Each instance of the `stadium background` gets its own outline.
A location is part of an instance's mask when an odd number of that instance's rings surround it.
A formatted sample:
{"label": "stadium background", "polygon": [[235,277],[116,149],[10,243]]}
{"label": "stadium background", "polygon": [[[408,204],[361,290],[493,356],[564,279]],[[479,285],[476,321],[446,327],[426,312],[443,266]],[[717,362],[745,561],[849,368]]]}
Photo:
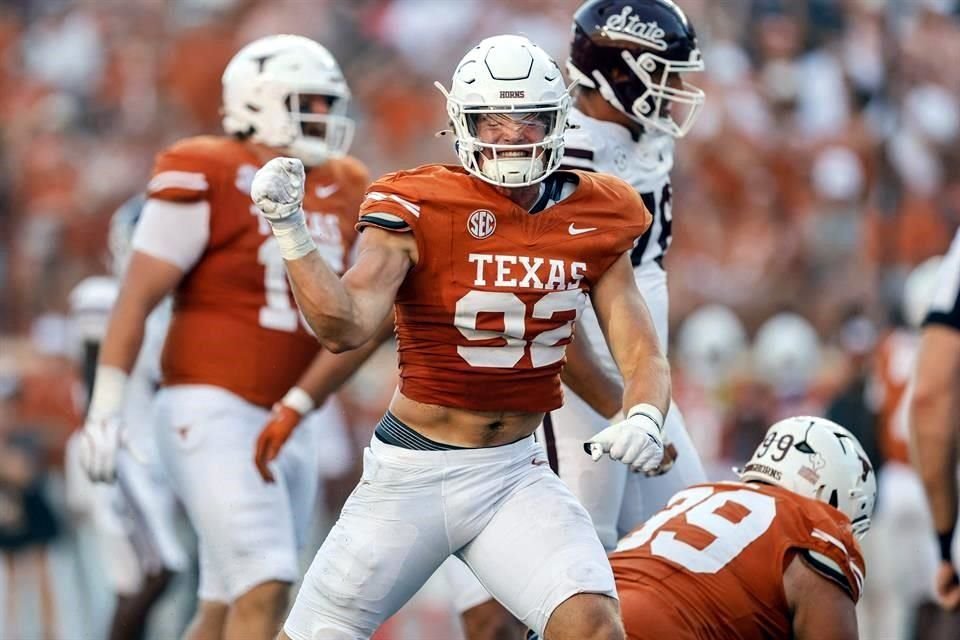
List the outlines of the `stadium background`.
{"label": "stadium background", "polygon": [[[708,71],[696,80],[709,97],[693,132],[679,143],[674,180],[674,241],[668,257],[673,338],[689,313],[706,303],[726,304],[742,320],[747,338],[720,379],[698,385],[682,358],[673,357],[676,391],[702,455],[718,478],[746,455],[770,419],[799,411],[837,415],[876,452],[874,406],[870,400],[874,345],[901,320],[900,297],[908,270],[946,249],[960,220],[960,11],[955,0],[685,0],[680,3],[697,28]],[[300,33],[319,40],[336,55],[351,86],[358,133],[352,150],[375,174],[434,161],[456,162],[449,140],[433,136],[444,124],[444,104],[432,81],[447,81],[466,44],[495,33],[521,31],[563,61],[575,0],[327,0],[5,0],[0,7],[0,529],[15,526],[23,495],[40,496],[53,506],[57,522],[36,532],[34,545],[0,548],[0,638],[96,638],[109,607],[86,524],[65,506],[62,459],[66,435],[81,422],[79,387],[67,314],[67,293],[82,277],[106,271],[106,228],[112,211],[144,186],[155,152],[178,137],[219,130],[219,76],[227,60],[243,43],[274,32]],[[764,321],[781,311],[797,312],[815,327],[818,342],[803,349],[802,376],[780,378],[763,369],[748,344]],[[340,396],[359,449],[392,391],[392,355],[384,351]],[[428,591],[380,636],[384,638],[455,637],[440,587]],[[185,576],[165,603],[151,636],[162,639],[176,633],[190,605],[190,576]],[[317,540],[353,481],[353,461],[346,461],[318,507]]]}

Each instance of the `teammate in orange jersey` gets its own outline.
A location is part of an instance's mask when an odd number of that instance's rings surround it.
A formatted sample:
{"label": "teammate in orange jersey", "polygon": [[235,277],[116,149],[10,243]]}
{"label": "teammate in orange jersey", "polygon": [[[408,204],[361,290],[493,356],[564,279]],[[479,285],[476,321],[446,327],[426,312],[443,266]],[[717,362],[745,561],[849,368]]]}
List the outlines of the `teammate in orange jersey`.
{"label": "teammate in orange jersey", "polygon": [[555,61],[525,37],[508,35],[486,39],[468,52],[455,70],[452,89],[444,92],[462,166],[431,165],[388,175],[373,183],[361,208],[358,262],[340,279],[318,256],[302,215],[303,175],[299,161],[276,158],[257,173],[251,194],[272,225],[287,264],[297,301],[321,342],[337,352],[363,345],[395,306],[401,381],[390,407],[365,452],[363,476],[309,569],[280,638],[365,638],[404,603],[450,555],[458,556],[517,618],[549,640],[623,638],[612,573],[588,514],[550,468],[532,434],[545,413],[563,404],[559,378],[574,321],[590,298],[624,379],[626,419],[597,433],[586,445],[597,460],[606,453],[640,472],[655,469],[663,458],[662,419],[669,406],[669,370],[647,310],[635,285],[627,253],[651,220],[637,192],[617,177],[558,170],[570,97]]}
{"label": "teammate in orange jersey", "polygon": [[867,532],[876,495],[876,482],[871,464],[856,438],[842,427],[824,418],[794,417],[775,423],[740,474],[741,481],[696,485],[677,493],[663,510],[621,541],[611,559],[629,640],[745,640],[792,637],[801,640],[855,640],[858,636],[855,608],[866,573],[857,539]]}
{"label": "teammate in orange jersey", "polygon": [[[345,115],[349,92],[335,59],[321,45],[300,36],[270,36],[249,44],[235,55],[223,74],[223,126],[228,136],[188,138],[159,153],[133,243],[134,249],[102,348],[88,418],[80,442],[80,459],[93,480],[114,478],[117,448],[126,442],[119,414],[147,315],[170,292],[174,297],[173,314],[162,356],[162,388],[156,396],[156,440],[162,464],[199,537],[199,607],[187,638],[267,638],[276,633],[287,605],[289,586],[298,576],[298,548],[304,539],[317,488],[319,432],[337,418],[327,407],[313,414],[291,437],[292,446],[269,465],[269,444],[310,412],[322,392],[315,373],[331,366],[301,318],[289,289],[278,244],[249,198],[249,187],[257,168],[280,154],[296,156],[308,166],[304,203],[308,232],[326,265],[335,273],[344,272],[356,236],[355,217],[369,178],[363,165],[345,155],[354,125]],[[258,439],[260,473],[253,462]]]}

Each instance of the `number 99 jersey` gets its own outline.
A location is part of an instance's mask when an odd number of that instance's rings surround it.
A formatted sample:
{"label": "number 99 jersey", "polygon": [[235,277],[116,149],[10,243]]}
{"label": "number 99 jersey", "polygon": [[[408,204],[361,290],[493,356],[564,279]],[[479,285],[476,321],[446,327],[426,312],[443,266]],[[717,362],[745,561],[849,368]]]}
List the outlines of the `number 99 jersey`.
{"label": "number 99 jersey", "polygon": [[[249,198],[250,183],[261,163],[248,145],[234,138],[206,136],[182,140],[158,155],[147,191],[148,200],[134,236],[134,248],[178,265],[185,273],[174,294],[174,313],[164,348],[161,365],[164,385],[193,384],[213,385],[228,390],[256,405],[269,408],[294,384],[320,348],[306,328],[288,286],[284,264],[271,230]],[[348,156],[308,169],[303,207],[318,250],[334,271],[342,274],[356,236],[354,223],[368,178],[365,167]]]}
{"label": "number 99 jersey", "polygon": [[649,638],[739,640],[791,637],[791,621],[783,584],[784,571],[797,554],[812,569],[840,586],[856,603],[860,596],[865,573],[863,558],[846,516],[826,503],[801,496],[779,487],[764,484],[725,482],[695,486],[677,493],[663,510],[621,541],[611,558],[628,638],[632,640]]}
{"label": "number 99 jersey", "polygon": [[559,375],[575,321],[586,303],[588,293],[609,267],[633,246],[633,240],[650,225],[650,216],[638,194],[627,184],[614,176],[564,171],[552,173],[543,183],[541,202],[528,213],[486,182],[475,179],[459,166],[427,165],[414,170],[386,175],[369,187],[358,226],[415,234],[419,258],[397,293],[396,313],[401,393],[418,402],[478,411],[546,412],[562,405]]}

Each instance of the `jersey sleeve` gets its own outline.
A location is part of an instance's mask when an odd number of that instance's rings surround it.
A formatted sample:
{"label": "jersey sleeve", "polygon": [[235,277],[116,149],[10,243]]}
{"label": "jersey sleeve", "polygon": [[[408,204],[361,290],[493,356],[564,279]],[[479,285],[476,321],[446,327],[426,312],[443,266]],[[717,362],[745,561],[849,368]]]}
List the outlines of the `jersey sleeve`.
{"label": "jersey sleeve", "polygon": [[394,232],[415,232],[418,225],[421,212],[420,199],[414,190],[410,189],[398,174],[389,174],[374,182],[368,189],[360,208],[360,216],[356,227],[360,231],[371,226]]}
{"label": "jersey sleeve", "polygon": [[162,152],[157,156],[152,175],[147,187],[146,194],[148,198],[183,203],[210,200],[212,164],[210,160],[198,154],[190,153],[189,149],[175,146]]}
{"label": "jersey sleeve", "polygon": [[960,331],[960,231],[959,229],[939,269],[936,285],[927,316],[924,321],[924,325],[942,325]]}
{"label": "jersey sleeve", "polygon": [[858,602],[862,591],[865,575],[865,566],[861,551],[843,515],[838,512],[836,514],[826,513],[828,506],[824,504],[821,508],[821,513],[805,521],[805,526],[808,530],[803,539],[794,546],[801,558],[809,567],[825,578],[835,583],[849,594],[854,603]]}
{"label": "jersey sleeve", "polygon": [[565,141],[564,154],[561,162],[560,169],[575,170],[594,172],[598,171],[597,166],[597,155],[599,151],[596,144],[588,133],[581,127],[567,130],[564,137]]}

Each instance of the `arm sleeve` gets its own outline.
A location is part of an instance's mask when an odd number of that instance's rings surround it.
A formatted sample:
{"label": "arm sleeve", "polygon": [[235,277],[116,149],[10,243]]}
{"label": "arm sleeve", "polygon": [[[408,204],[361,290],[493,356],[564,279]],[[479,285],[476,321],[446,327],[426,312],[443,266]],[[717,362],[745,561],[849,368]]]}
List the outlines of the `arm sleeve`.
{"label": "arm sleeve", "polygon": [[145,203],[141,217],[136,227],[132,241],[133,249],[142,252],[170,263],[187,272],[196,264],[205,250],[210,236],[210,207],[208,201],[184,202],[169,201],[151,198]]}

